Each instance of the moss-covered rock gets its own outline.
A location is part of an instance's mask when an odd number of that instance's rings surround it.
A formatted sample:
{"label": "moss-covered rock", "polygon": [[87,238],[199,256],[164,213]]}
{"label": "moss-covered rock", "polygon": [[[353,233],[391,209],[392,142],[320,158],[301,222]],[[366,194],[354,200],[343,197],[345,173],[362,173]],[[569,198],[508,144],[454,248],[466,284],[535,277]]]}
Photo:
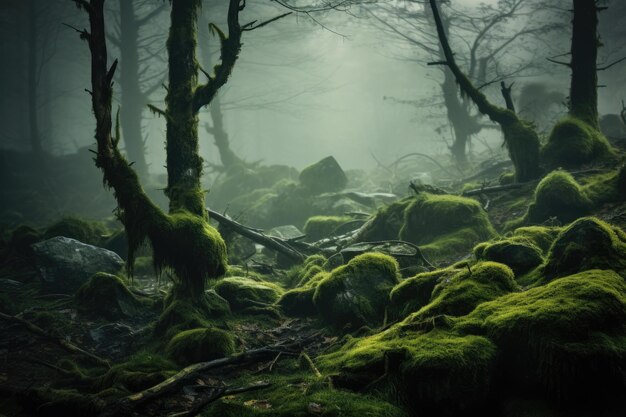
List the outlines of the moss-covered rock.
{"label": "moss-covered rock", "polygon": [[164,303],[164,310],[160,316],[155,326],[154,330],[155,336],[161,336],[165,334],[171,334],[183,330],[202,327],[210,327],[214,320],[230,315],[231,311],[229,303],[212,289],[206,290],[204,296],[197,300],[192,301],[182,298],[174,292],[170,292]]}
{"label": "moss-covered rock", "polygon": [[320,280],[314,294],[313,301],[318,311],[326,321],[340,327],[348,325],[355,327],[366,325],[379,325],[383,322],[388,301],[390,291],[398,282],[398,263],[390,256],[378,253],[367,253],[356,257],[346,264],[335,269]]}
{"label": "moss-covered rock", "polygon": [[104,239],[109,233],[108,229],[101,222],[89,221],[75,217],[65,217],[47,228],[43,234],[43,238],[47,239],[58,236],[62,236],[78,240],[78,241],[92,245],[98,246],[102,244]]}
{"label": "moss-covered rock", "polygon": [[522,383],[529,387],[538,384],[555,399],[569,401],[587,401],[599,395],[610,398],[625,389],[624,366],[626,359],[626,281],[613,271],[591,270],[555,280],[549,284],[522,292],[509,294],[480,305],[466,317],[458,319],[454,329],[465,334],[481,335],[490,338],[500,348],[501,356],[500,375],[509,383]]}
{"label": "moss-covered rock", "polygon": [[277,302],[278,305],[283,312],[291,316],[308,316],[313,315],[317,312],[313,299],[316,288],[316,286],[305,286],[292,289],[285,292]]}
{"label": "moss-covered rock", "polygon": [[566,276],[582,271],[593,269],[612,269],[621,273],[626,272],[626,236],[622,230],[612,226],[596,218],[580,218],[562,231],[552,245],[545,263],[539,272],[543,280]]}
{"label": "moss-covered rock", "polygon": [[332,236],[335,231],[341,226],[351,220],[351,218],[346,216],[313,216],[307,220],[304,226],[304,232],[307,236],[307,241],[315,241]]}
{"label": "moss-covered rock", "polygon": [[231,355],[236,351],[234,338],[231,334],[223,330],[215,328],[196,328],[178,333],[170,340],[166,347],[166,352],[168,357],[183,366],[198,362],[207,361]]}
{"label": "moss-covered rock", "polygon": [[607,203],[620,202],[626,200],[626,165],[622,165],[618,170],[600,174],[586,178],[583,187],[584,192],[594,204],[596,206],[600,206]]}
{"label": "moss-covered rock", "polygon": [[266,307],[275,303],[285,291],[279,286],[270,282],[258,281],[249,278],[239,277],[228,277],[219,281],[215,284],[214,289],[218,294],[229,302],[230,306],[233,311],[243,310],[250,307]]}
{"label": "moss-covered rock", "polygon": [[601,132],[579,119],[569,116],[557,123],[552,130],[549,136],[548,141],[542,150],[542,156],[547,165],[553,168],[560,167],[572,167],[592,162],[598,158],[605,157],[613,153],[613,150],[607,140]]}
{"label": "moss-covered rock", "polygon": [[134,317],[148,304],[148,300],[141,300],[130,292],[126,284],[122,278],[111,274],[101,272],[94,275],[84,284],[79,288],[75,295],[75,301],[79,310],[86,314],[105,318],[109,320],[115,320],[124,317]]}
{"label": "moss-covered rock", "polygon": [[320,194],[326,192],[335,192],[344,189],[348,181],[347,177],[343,170],[334,157],[329,156],[305,168],[300,172],[299,179],[301,184],[313,194]]}
{"label": "moss-covered rock", "polygon": [[476,244],[492,237],[496,234],[485,212],[477,201],[467,198],[448,195],[441,195],[421,194],[404,210],[404,223],[399,233],[400,239],[420,245],[424,255],[436,258],[458,255],[470,250]]}
{"label": "moss-covered rock", "polygon": [[[361,389],[375,381],[384,384],[395,380],[394,392],[408,407],[413,415],[458,415],[459,412],[471,410],[481,404],[489,396],[492,380],[492,374],[496,356],[496,348],[488,339],[478,336],[469,336],[461,337],[445,330],[436,329],[425,332],[417,329],[407,320],[375,335],[350,341],[337,351],[317,358],[321,368],[332,375],[336,385]],[[385,387],[372,387],[385,391]]]}
{"label": "moss-covered rock", "polygon": [[378,210],[376,214],[361,228],[355,240],[359,242],[365,242],[391,240],[397,239],[400,231],[404,223],[404,212],[414,199],[414,197],[407,197],[391,204]]}
{"label": "moss-covered rock", "polygon": [[42,239],[41,233],[33,227],[26,225],[20,225],[11,232],[9,243],[10,248],[17,253],[23,255],[27,255],[32,254],[32,249],[30,246]]}

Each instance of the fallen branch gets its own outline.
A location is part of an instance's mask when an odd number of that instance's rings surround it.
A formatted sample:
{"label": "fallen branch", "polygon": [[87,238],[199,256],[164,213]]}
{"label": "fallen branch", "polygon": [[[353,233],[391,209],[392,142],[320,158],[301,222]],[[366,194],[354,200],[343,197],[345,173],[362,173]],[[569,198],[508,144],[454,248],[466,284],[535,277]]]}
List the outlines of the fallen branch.
{"label": "fallen branch", "polygon": [[228,217],[210,209],[206,209],[210,218],[229,228],[238,234],[247,238],[270,249],[280,253],[288,257],[293,260],[300,262],[305,261],[303,260],[307,257],[295,249],[284,240],[276,237],[268,236],[259,231],[257,231],[243,225]]}
{"label": "fallen branch", "polygon": [[30,322],[19,317],[13,316],[0,312],[0,318],[4,319],[4,320],[13,322],[21,325],[31,332],[47,339],[62,347],[69,352],[79,354],[88,358],[98,365],[110,368],[110,363],[106,360],[101,358],[96,355],[85,350],[64,339],[53,336],[38,326]]}
{"label": "fallen branch", "polygon": [[512,190],[522,188],[528,185],[535,185],[540,181],[531,181],[529,182],[515,183],[503,185],[489,187],[485,187],[477,189],[469,190],[462,193],[463,196],[472,196],[484,194],[494,193]]}

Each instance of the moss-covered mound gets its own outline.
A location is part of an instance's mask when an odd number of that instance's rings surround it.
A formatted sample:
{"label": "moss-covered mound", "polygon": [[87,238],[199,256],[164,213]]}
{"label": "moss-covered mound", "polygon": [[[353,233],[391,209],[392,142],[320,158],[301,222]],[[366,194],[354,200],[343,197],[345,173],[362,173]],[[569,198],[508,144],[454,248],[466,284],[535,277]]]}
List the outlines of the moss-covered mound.
{"label": "moss-covered mound", "polygon": [[47,239],[58,236],[62,236],[78,240],[78,241],[89,244],[98,246],[102,243],[104,238],[110,232],[101,222],[89,221],[74,217],[65,217],[47,228],[44,232],[43,238]]}
{"label": "moss-covered mound", "polygon": [[315,241],[332,236],[340,226],[352,220],[351,218],[346,216],[313,216],[307,220],[304,226],[304,232],[307,236],[307,241]]}
{"label": "moss-covered mound", "polygon": [[561,170],[557,170],[552,172],[542,179],[536,188],[534,196],[534,202],[530,204],[527,213],[524,218],[523,223],[530,224],[536,224],[544,222],[552,217],[556,218],[562,222],[567,223],[577,218],[588,214],[592,206],[591,202],[581,187],[569,173]]}
{"label": "moss-covered mound", "polygon": [[302,170],[299,176],[300,183],[313,194],[320,194],[326,192],[335,192],[344,189],[347,184],[348,179],[343,170],[334,157],[329,156],[307,167]]}
{"label": "moss-covered mound", "polygon": [[549,279],[557,277],[562,277],[582,271],[593,269],[612,269],[621,273],[626,272],[626,236],[622,230],[612,226],[596,218],[591,217],[579,219],[563,230],[552,245],[545,263],[540,271],[542,276]]}
{"label": "moss-covered mound", "polygon": [[543,159],[548,166],[553,168],[560,167],[572,167],[592,162],[598,158],[604,157],[613,153],[613,150],[607,140],[601,132],[579,119],[572,117],[567,117],[556,124],[550,134],[547,143],[542,150],[542,155]]}
{"label": "moss-covered mound", "polygon": [[84,284],[79,288],[75,295],[75,301],[78,308],[83,313],[94,316],[105,318],[109,320],[114,320],[125,317],[132,317],[139,313],[142,306],[146,306],[147,300],[139,300],[135,295],[130,292],[123,279],[117,276],[102,272],[94,275]]}
{"label": "moss-covered mound", "polygon": [[404,212],[414,199],[414,197],[408,197],[391,204],[378,210],[375,216],[370,219],[360,230],[356,238],[357,242],[365,242],[389,240],[393,240],[397,239],[401,228],[404,223]]}
{"label": "moss-covered mound", "polygon": [[624,368],[626,361],[626,280],[612,271],[592,270],[556,280],[546,285],[519,293],[510,294],[480,305],[469,315],[460,319],[454,328],[462,333],[485,336],[493,340],[500,349],[501,359],[500,371],[501,377],[515,384],[523,383],[530,387],[540,383],[545,392],[560,400],[585,401],[598,395],[610,397],[625,389]]}
{"label": "moss-covered mound", "polygon": [[420,320],[441,315],[462,316],[471,312],[475,307],[484,302],[493,300],[503,295],[519,289],[514,280],[514,275],[511,269],[503,264],[492,262],[482,262],[470,268],[462,270],[452,277],[441,281],[434,287],[429,303],[415,313],[414,320]]}
{"label": "moss-covered mound", "polygon": [[178,331],[202,327],[209,327],[215,319],[227,316],[231,313],[229,303],[212,289],[206,291],[204,296],[192,302],[177,295],[174,291],[169,294],[164,303],[164,309],[155,326],[154,333],[158,336],[174,333]]}
{"label": "moss-covered mound", "polygon": [[373,389],[379,388],[385,391],[390,388],[369,385],[378,380],[380,385],[396,381],[394,390],[401,401],[407,405],[414,415],[458,415],[457,412],[470,410],[483,402],[490,393],[492,369],[495,363],[496,348],[488,339],[478,336],[469,336],[461,337],[444,330],[435,329],[427,332],[415,330],[410,322],[403,322],[375,335],[359,339],[353,339],[336,352],[322,356],[318,358],[321,368],[332,375],[337,385],[355,388],[362,388],[368,386]]}
{"label": "moss-covered mound", "polygon": [[622,165],[618,170],[593,176],[586,178],[583,189],[588,197],[597,207],[607,203],[620,202],[626,200],[626,165]]}
{"label": "moss-covered mound", "polygon": [[404,213],[404,223],[399,233],[400,239],[420,245],[423,253],[427,256],[438,258],[457,255],[462,252],[469,251],[475,244],[489,239],[496,234],[485,212],[477,201],[467,198],[448,195],[441,195],[421,194],[407,207]]}
{"label": "moss-covered mound", "polygon": [[398,265],[394,258],[380,253],[368,253],[355,257],[346,264],[335,269],[320,280],[314,293],[313,301],[318,311],[326,321],[340,327],[348,325],[355,327],[366,325],[379,325],[383,322],[389,297],[389,292],[398,282]]}
{"label": "moss-covered mound", "polygon": [[214,289],[220,296],[227,300],[230,306],[233,311],[243,310],[252,307],[266,307],[276,302],[284,292],[282,288],[275,284],[243,277],[229,277],[221,280],[215,284]]}
{"label": "moss-covered mound", "polygon": [[198,362],[207,361],[231,355],[236,351],[235,346],[234,337],[229,333],[223,330],[215,328],[198,328],[184,331],[175,335],[166,346],[166,352],[168,357],[183,366]]}

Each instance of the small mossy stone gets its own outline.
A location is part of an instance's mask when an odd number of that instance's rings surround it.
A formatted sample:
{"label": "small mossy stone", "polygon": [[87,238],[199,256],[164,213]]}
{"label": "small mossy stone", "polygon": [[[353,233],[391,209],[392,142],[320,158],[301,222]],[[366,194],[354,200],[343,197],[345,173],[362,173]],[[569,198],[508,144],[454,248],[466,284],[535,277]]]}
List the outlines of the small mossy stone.
{"label": "small mossy stone", "polygon": [[347,216],[313,216],[307,220],[304,226],[304,232],[307,236],[307,240],[312,242],[333,236],[337,229],[353,219]]}
{"label": "small mossy stone", "polygon": [[581,187],[569,173],[561,170],[556,170],[549,174],[540,181],[536,188],[534,196],[534,201],[529,207],[527,213],[524,218],[523,222],[527,224],[535,224],[542,223],[554,217],[563,222],[567,223],[577,218],[588,214],[593,204],[586,195]]}
{"label": "small mossy stone", "polygon": [[623,325],[626,321],[626,280],[613,271],[601,270],[591,270],[555,280],[545,285],[522,292],[512,293],[480,305],[468,315],[457,320],[453,329],[464,334],[473,334],[488,337],[501,349],[501,373],[508,382],[522,381],[530,387],[539,384],[552,399],[571,402],[624,392],[626,380],[623,373],[623,367],[626,356],[626,332]]}
{"label": "small mossy stone", "polygon": [[277,303],[281,310],[285,313],[292,316],[310,316],[316,314],[317,311],[313,302],[313,298],[315,291],[315,287],[300,287],[288,291],[283,294]]}
{"label": "small mossy stone", "polygon": [[319,194],[327,192],[334,192],[343,190],[347,184],[348,179],[344,171],[334,157],[329,156],[307,167],[302,170],[299,176],[300,183],[313,194]]}
{"label": "small mossy stone", "polygon": [[231,355],[236,352],[234,337],[226,331],[215,328],[198,328],[184,331],[175,335],[166,346],[166,352],[168,357],[183,366],[199,362],[207,361],[224,357]]}
{"label": "small mossy stone", "polygon": [[398,265],[396,260],[390,256],[378,253],[368,253],[358,256],[349,261],[348,264],[338,267],[328,274],[318,273],[321,279],[317,285],[313,299],[318,311],[326,321],[338,327],[349,325],[355,328],[365,325],[377,325],[382,324],[389,299],[389,292],[398,282]]}
{"label": "small mossy stone", "polygon": [[622,273],[626,271],[626,240],[620,230],[596,218],[589,217],[579,219],[564,229],[553,243],[541,272],[546,279],[565,276],[582,271],[593,269],[612,269]]}
{"label": "small mossy stone", "polygon": [[219,281],[215,284],[214,289],[220,296],[227,300],[230,306],[233,311],[242,310],[251,307],[268,306],[275,303],[285,291],[279,286],[270,282],[258,281],[249,278],[239,277],[228,277]]}
{"label": "small mossy stone", "polygon": [[482,244],[475,248],[475,256],[478,259],[502,263],[510,267],[517,275],[525,273],[535,268],[543,263],[542,250],[529,242],[520,241],[512,238],[510,239],[503,239],[492,243]]}
{"label": "small mossy stone", "polygon": [[141,311],[142,305],[146,306],[146,301],[143,302],[130,292],[125,282],[120,277],[110,274],[101,272],[94,275],[84,284],[79,288],[75,295],[75,301],[77,306],[80,311],[86,314],[105,318],[109,320],[114,320],[126,317],[133,317]]}
{"label": "small mossy stone", "polygon": [[561,167],[573,167],[592,162],[597,159],[612,154],[613,150],[607,140],[601,132],[579,119],[570,116],[558,122],[553,128],[549,136],[548,141],[542,150],[542,156],[544,161],[552,168]]}

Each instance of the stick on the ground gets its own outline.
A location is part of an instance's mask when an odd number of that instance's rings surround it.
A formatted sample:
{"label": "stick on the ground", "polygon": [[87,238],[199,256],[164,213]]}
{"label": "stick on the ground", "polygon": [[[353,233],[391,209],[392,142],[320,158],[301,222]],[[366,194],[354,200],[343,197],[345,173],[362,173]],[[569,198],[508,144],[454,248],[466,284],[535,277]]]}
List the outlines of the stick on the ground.
{"label": "stick on the ground", "polygon": [[23,326],[31,332],[49,340],[60,346],[71,353],[76,353],[86,357],[98,365],[108,367],[109,369],[110,365],[108,361],[99,357],[98,356],[83,349],[64,339],[56,337],[48,333],[43,329],[32,323],[19,317],[13,316],[0,312],[0,318],[17,323]]}

